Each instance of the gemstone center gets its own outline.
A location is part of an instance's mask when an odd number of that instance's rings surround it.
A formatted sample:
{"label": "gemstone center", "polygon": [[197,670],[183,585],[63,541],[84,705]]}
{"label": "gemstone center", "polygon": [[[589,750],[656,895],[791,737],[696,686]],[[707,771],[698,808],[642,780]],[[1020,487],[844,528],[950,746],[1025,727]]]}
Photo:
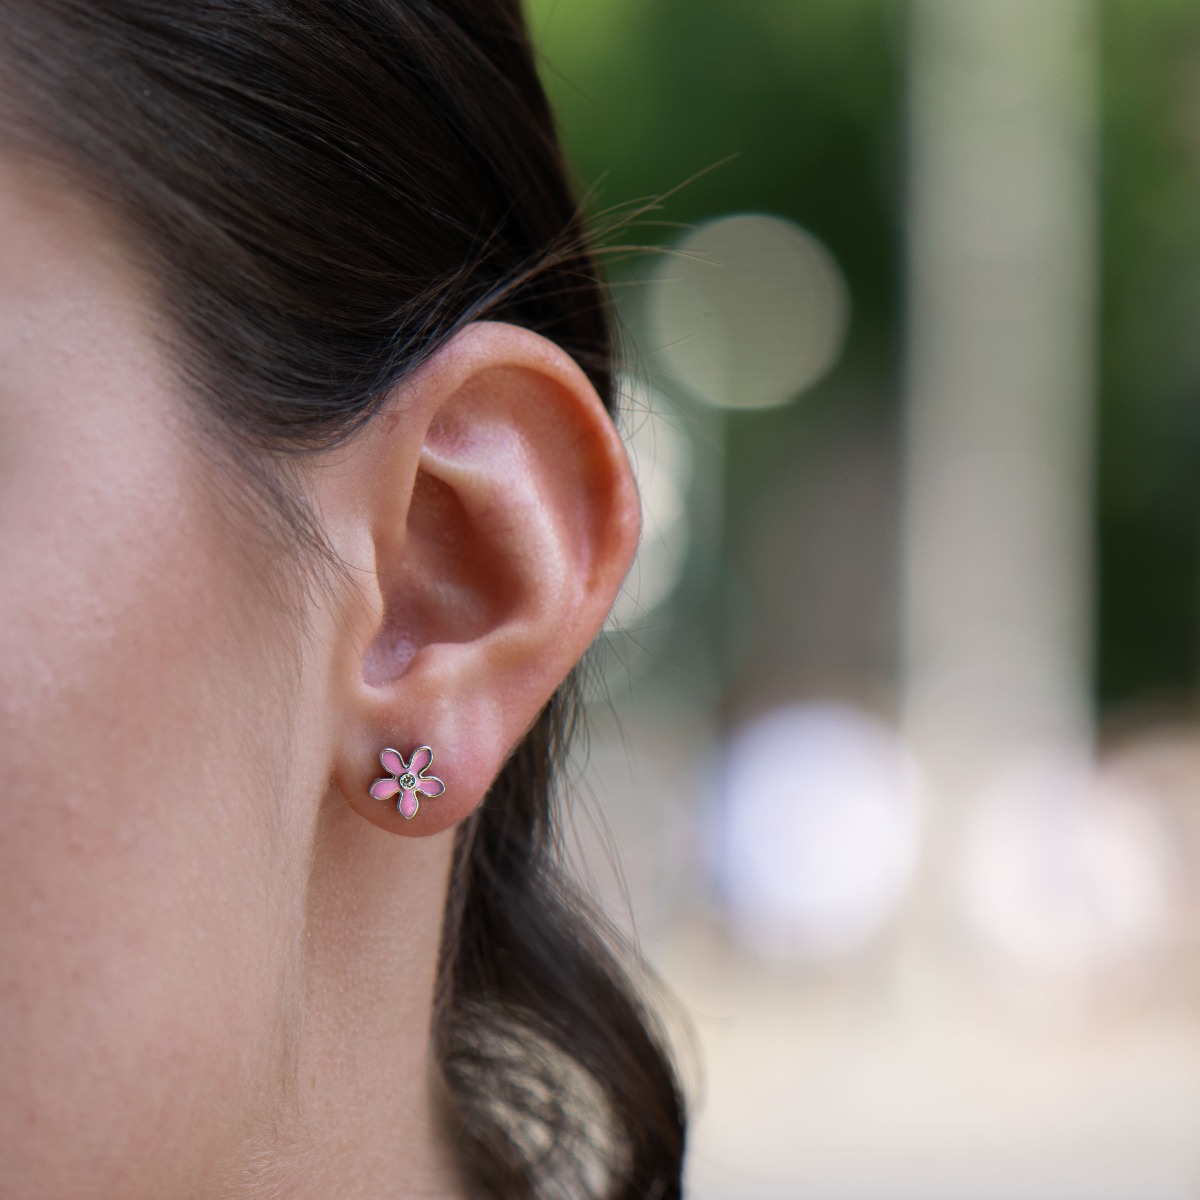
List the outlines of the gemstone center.
{"label": "gemstone center", "polygon": [[400,777],[398,781],[401,787],[405,790],[412,790],[416,787],[417,780],[416,776],[409,771]]}

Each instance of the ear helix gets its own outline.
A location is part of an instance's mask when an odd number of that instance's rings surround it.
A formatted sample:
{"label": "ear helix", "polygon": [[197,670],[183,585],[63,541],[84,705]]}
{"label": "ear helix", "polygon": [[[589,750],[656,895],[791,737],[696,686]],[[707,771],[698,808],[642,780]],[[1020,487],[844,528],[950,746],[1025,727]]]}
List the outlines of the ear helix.
{"label": "ear helix", "polygon": [[433,753],[430,747],[421,744],[411,754],[407,761],[396,749],[386,748],[380,752],[380,761],[387,775],[375,780],[368,791],[375,800],[388,800],[395,796],[397,811],[406,819],[412,819],[419,810],[419,796],[423,795],[432,798],[440,796],[445,792],[445,785],[440,778],[426,773],[432,762]]}

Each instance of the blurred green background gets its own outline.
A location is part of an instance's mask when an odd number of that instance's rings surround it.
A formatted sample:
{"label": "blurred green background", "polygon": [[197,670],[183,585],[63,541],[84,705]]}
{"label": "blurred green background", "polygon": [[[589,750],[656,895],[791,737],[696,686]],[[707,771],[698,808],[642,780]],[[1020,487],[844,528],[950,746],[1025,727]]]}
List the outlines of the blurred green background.
{"label": "blurred green background", "polygon": [[[848,342],[838,368],[792,407],[731,417],[727,450],[727,542],[740,542],[778,476],[820,442],[831,424],[857,420],[894,426],[901,397],[906,8],[896,0],[535,0],[527,6],[569,154],[596,212],[669,193],[660,212],[620,234],[623,241],[669,244],[683,227],[729,211],[762,211],[790,217],[827,244],[845,274],[854,306]],[[1200,38],[1200,7],[1191,0],[1105,0],[1100,6],[1101,251],[1099,416],[1095,511],[1097,544],[1095,686],[1102,713],[1143,705],[1192,708],[1200,667]],[[625,258],[612,267],[617,282],[646,271],[646,263]]]}

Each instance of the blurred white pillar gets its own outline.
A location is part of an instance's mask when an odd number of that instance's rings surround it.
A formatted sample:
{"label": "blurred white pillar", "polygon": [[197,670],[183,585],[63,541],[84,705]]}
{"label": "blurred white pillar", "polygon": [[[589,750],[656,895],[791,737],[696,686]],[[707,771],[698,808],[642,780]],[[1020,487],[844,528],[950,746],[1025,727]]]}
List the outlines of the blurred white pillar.
{"label": "blurred white pillar", "polygon": [[1096,33],[1090,0],[916,0],[912,3],[906,472],[903,556],[903,696],[907,734],[929,774],[935,816],[945,817],[991,770],[1028,753],[1091,748],[1091,478],[1097,215],[1095,147]]}

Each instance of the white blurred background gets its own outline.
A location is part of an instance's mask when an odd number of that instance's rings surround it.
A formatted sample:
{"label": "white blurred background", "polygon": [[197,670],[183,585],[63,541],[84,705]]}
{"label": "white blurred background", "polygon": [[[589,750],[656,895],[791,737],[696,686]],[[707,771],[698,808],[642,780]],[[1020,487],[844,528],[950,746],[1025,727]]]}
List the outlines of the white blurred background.
{"label": "white blurred background", "polygon": [[596,209],[640,213],[609,240],[655,248],[614,253],[612,275],[626,352],[622,419],[647,515],[640,555],[595,656],[588,737],[573,763],[575,860],[602,904],[636,939],[677,999],[668,1012],[695,1105],[689,1193],[699,1200],[1192,1200],[1200,1195],[1200,723],[1200,6],[1178,0],[538,0],[529,10],[567,142]]}

